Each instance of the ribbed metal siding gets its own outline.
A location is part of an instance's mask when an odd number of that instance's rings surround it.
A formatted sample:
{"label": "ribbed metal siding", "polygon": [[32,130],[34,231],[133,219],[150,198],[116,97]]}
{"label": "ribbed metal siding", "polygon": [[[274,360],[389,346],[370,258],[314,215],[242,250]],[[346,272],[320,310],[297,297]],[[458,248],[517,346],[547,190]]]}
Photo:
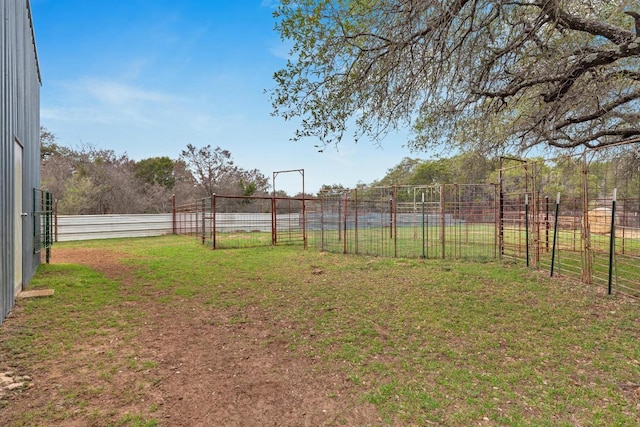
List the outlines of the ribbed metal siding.
{"label": "ribbed metal siding", "polygon": [[62,215],[57,217],[56,238],[58,242],[97,239],[143,237],[159,236],[173,233],[173,218],[171,213],[165,214],[129,214],[89,215]]}
{"label": "ribbed metal siding", "polygon": [[[99,239],[147,237],[173,234],[173,216],[170,212],[163,214],[118,214],[96,215],[57,215],[55,237],[57,242]],[[271,232],[273,219],[270,213],[216,213],[216,232],[252,231]],[[194,213],[181,213],[178,218],[181,233],[196,233],[201,226],[202,215]],[[278,231],[297,230],[301,223],[301,213],[293,214],[277,214]],[[210,228],[212,222],[208,218],[206,228]]]}
{"label": "ribbed metal siding", "polygon": [[[14,256],[23,256],[23,283],[27,283],[35,272],[40,261],[33,248],[33,188],[39,187],[40,177],[39,167],[40,151],[39,133],[40,119],[39,113],[40,103],[40,79],[29,0],[1,0],[0,5],[0,71],[1,75],[0,90],[0,323],[4,319],[13,306],[15,299],[13,287],[14,269]],[[23,254],[14,254],[14,146],[17,138],[23,146],[23,192],[22,196],[23,210],[29,214],[23,221]]]}

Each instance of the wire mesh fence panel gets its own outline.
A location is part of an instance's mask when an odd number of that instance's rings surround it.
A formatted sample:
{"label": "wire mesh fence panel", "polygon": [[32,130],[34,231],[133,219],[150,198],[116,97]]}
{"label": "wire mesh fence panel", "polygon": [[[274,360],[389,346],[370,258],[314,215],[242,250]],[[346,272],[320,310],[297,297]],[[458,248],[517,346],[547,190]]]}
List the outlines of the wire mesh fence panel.
{"label": "wire mesh fence panel", "polygon": [[391,256],[393,249],[393,223],[391,201],[389,195],[390,189],[377,189],[336,191],[323,194],[316,206],[315,212],[314,241],[322,250],[331,252],[361,254],[383,256]]}
{"label": "wire mesh fence panel", "polygon": [[[613,263],[615,268],[612,279],[617,283],[618,290],[633,295],[640,296],[640,200],[637,198],[628,198],[617,201],[617,204],[620,208],[620,214],[616,216],[615,237],[615,258]],[[640,187],[638,190],[638,196],[640,199]]]}
{"label": "wire mesh fence panel", "polygon": [[[451,184],[415,186],[364,187],[326,191],[314,199],[263,197],[217,196],[174,208],[174,233],[194,236],[214,248],[228,248],[285,244],[311,244],[325,251],[389,257],[405,257],[437,259],[511,259],[556,275],[577,278],[586,283],[594,283],[635,295],[640,295],[640,149],[634,154],[633,146],[621,146],[610,150],[586,151],[580,155],[530,161],[514,158],[501,158],[498,184]],[[619,194],[617,210],[614,188]]]}
{"label": "wire mesh fence panel", "polygon": [[274,231],[275,233],[275,243],[280,244],[305,244],[307,237],[306,218],[307,214],[306,209],[307,200],[288,198],[275,198],[275,214],[273,217],[275,221]]}
{"label": "wire mesh fence panel", "polygon": [[610,204],[610,208],[599,207],[590,212],[589,219],[591,230],[591,242],[593,271],[592,278],[593,282],[631,295],[640,296],[640,229],[633,214],[637,204],[637,199],[628,199],[616,200],[615,205],[612,199],[600,200],[600,206]]}
{"label": "wire mesh fence panel", "polygon": [[582,229],[583,219],[582,212],[575,207],[580,204],[580,199],[560,199],[559,203],[556,195],[553,205],[552,212],[538,215],[537,233],[539,237],[536,243],[537,263],[538,268],[543,269],[555,275],[562,275],[580,279],[583,273],[583,260],[586,255],[584,246]]}
{"label": "wire mesh fence panel", "polygon": [[327,251],[392,257],[451,258],[477,258],[496,257],[496,188],[492,185],[439,185],[435,186],[404,186],[363,188],[321,194],[321,221],[319,247]]}
{"label": "wire mesh fence panel", "polygon": [[305,218],[305,205],[310,202],[301,198],[267,197],[217,196],[206,198],[175,206],[173,216],[175,234],[197,237],[201,243],[217,249],[265,246],[280,244],[305,244],[306,235]]}
{"label": "wire mesh fence panel", "polygon": [[269,198],[215,196],[212,205],[216,215],[209,214],[209,222],[211,231],[209,235],[211,240],[206,243],[216,249],[267,246],[275,244],[273,232],[273,200]]}
{"label": "wire mesh fence panel", "polygon": [[[504,255],[520,259],[529,255],[532,265],[548,271],[553,275],[563,275],[635,295],[640,294],[640,283],[638,246],[640,222],[640,155],[626,145],[608,150],[588,151],[580,155],[530,161],[515,159],[503,163],[501,170],[501,229]],[[616,192],[620,196],[615,209]]]}
{"label": "wire mesh fence panel", "polygon": [[50,258],[50,250],[54,240],[54,223],[55,219],[54,214],[53,195],[49,191],[38,189],[34,189],[33,195],[34,215],[33,219],[34,223],[33,231],[34,249],[34,253],[40,253],[43,248],[45,251],[45,259],[48,264]]}
{"label": "wire mesh fence panel", "polygon": [[197,232],[197,226],[198,222],[196,214],[196,201],[190,202],[175,206],[173,212],[173,230],[174,234],[189,236],[195,236]]}

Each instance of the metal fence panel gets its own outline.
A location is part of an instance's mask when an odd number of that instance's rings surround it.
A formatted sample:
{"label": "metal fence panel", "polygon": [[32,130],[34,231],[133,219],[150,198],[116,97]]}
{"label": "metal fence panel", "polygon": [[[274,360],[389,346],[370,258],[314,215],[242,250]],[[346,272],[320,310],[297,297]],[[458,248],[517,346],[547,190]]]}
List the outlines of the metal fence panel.
{"label": "metal fence panel", "polygon": [[444,258],[461,259],[497,258],[496,243],[496,187],[492,185],[467,185],[447,184],[447,185],[362,188],[322,194],[317,208],[322,225],[319,234],[314,226],[315,240],[324,251],[398,257]]}
{"label": "metal fence panel", "polygon": [[173,215],[174,221],[173,229],[175,234],[194,236],[204,244],[216,249],[263,246],[282,244],[307,244],[306,205],[313,199],[255,196],[217,196],[206,198],[175,206]]}
{"label": "metal fence panel", "polygon": [[579,155],[532,161],[515,159],[501,166],[501,213],[504,238],[503,255],[526,260],[538,269],[546,270],[553,276],[567,276],[640,297],[640,155],[629,149],[637,141],[607,150],[587,151]]}

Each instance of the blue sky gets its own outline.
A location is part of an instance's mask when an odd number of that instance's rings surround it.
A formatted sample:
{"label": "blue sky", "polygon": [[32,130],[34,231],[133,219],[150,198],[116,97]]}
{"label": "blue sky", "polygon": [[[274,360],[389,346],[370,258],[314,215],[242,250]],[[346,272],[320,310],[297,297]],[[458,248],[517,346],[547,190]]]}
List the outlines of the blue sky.
{"label": "blue sky", "polygon": [[[406,137],[392,135],[379,146],[363,140],[356,144],[348,137],[337,149],[330,147],[319,154],[312,139],[290,142],[296,123],[270,116],[271,104],[265,90],[273,87],[272,73],[284,66],[288,49],[274,30],[273,9],[275,0],[31,0],[32,11],[43,83],[41,91],[41,124],[54,133],[59,144],[72,147],[88,144],[127,155],[134,160],[159,156],[178,157],[187,144],[219,146],[230,151],[236,164],[246,169],[258,169],[271,179],[273,171],[305,169],[306,192],[316,192],[322,184],[340,184],[351,187],[381,178],[404,157],[425,157],[404,148]],[[302,191],[300,173],[279,174],[275,186],[292,194]]]}

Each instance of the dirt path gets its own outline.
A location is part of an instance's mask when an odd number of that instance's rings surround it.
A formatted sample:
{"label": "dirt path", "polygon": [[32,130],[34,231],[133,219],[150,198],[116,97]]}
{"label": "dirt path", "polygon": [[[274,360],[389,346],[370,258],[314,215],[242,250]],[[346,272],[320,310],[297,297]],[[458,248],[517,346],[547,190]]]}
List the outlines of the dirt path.
{"label": "dirt path", "polygon": [[[180,300],[162,303],[160,291],[154,290],[136,300],[126,300],[113,310],[142,309],[147,315],[136,321],[133,337],[120,337],[117,333],[98,336],[89,342],[76,343],[66,360],[42,363],[32,367],[30,387],[15,394],[0,412],[0,417],[16,424],[26,409],[40,411],[63,411],[76,406],[72,401],[85,401],[82,411],[50,424],[67,426],[108,425],[133,413],[158,420],[161,426],[275,426],[380,425],[379,415],[372,405],[360,402],[351,383],[342,372],[324,371],[321,361],[291,352],[282,332],[288,325],[274,322],[264,310],[250,306],[243,311],[243,322],[228,322],[235,308],[225,312],[210,310],[204,305]],[[57,248],[53,262],[83,264],[123,283],[123,289],[134,280],[134,272],[121,262],[122,254],[93,249]],[[99,367],[110,360],[121,368],[107,376]]]}

